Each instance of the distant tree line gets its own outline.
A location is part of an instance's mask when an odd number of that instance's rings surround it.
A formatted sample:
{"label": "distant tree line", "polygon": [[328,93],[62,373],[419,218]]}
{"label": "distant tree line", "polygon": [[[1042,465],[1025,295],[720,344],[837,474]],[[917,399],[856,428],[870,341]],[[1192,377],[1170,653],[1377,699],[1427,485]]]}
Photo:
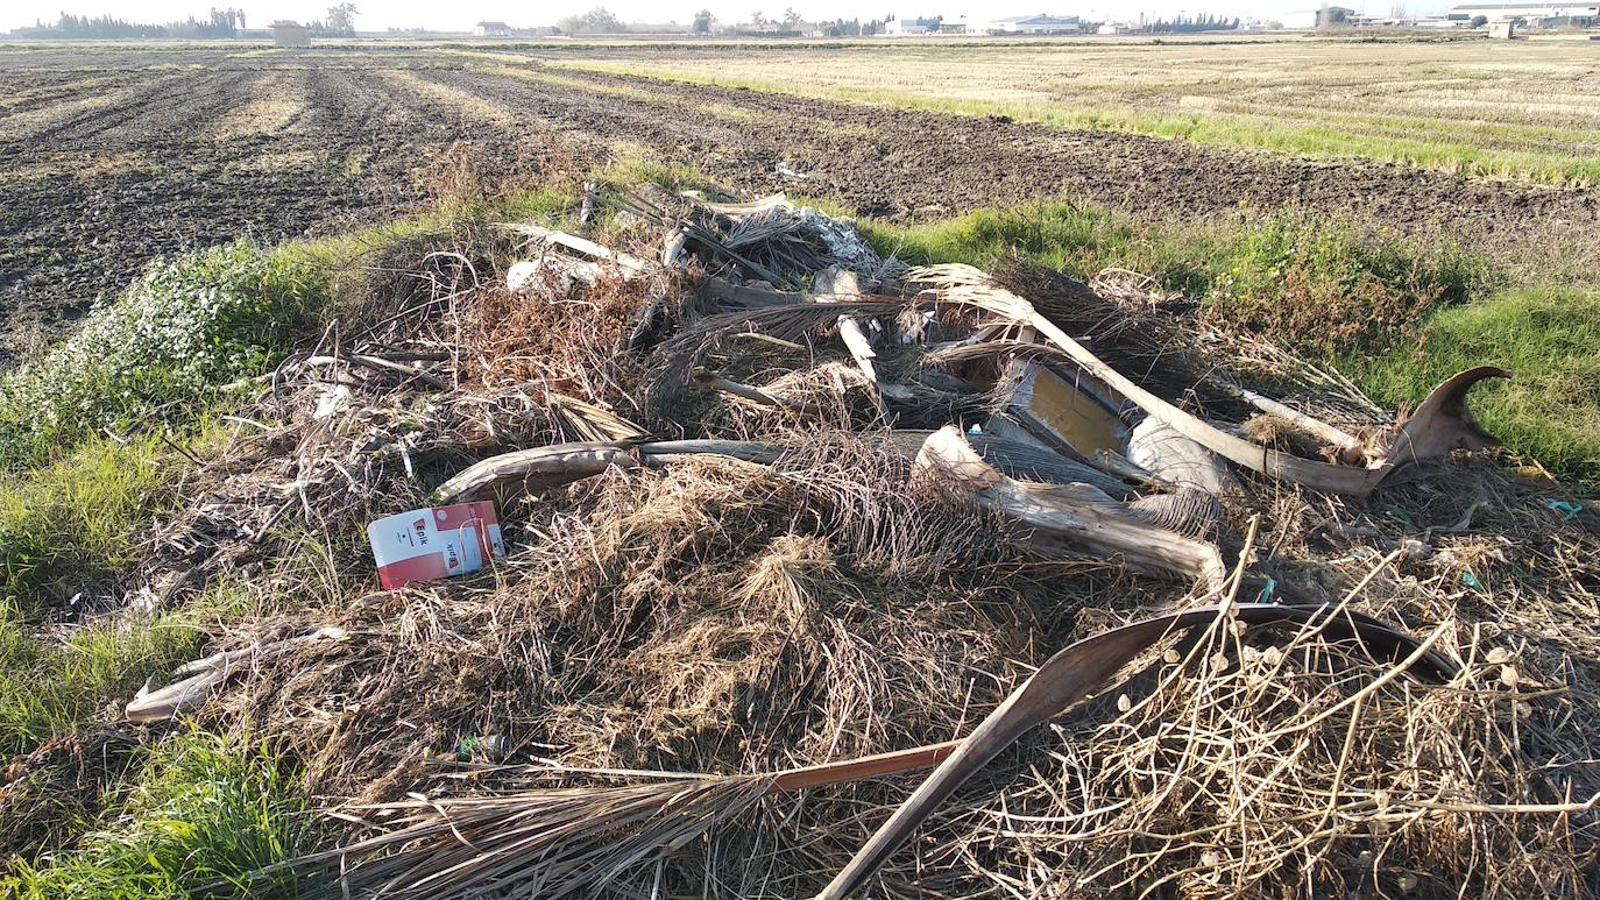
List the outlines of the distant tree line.
{"label": "distant tree line", "polygon": [[618,17],[603,7],[597,7],[584,13],[563,18],[557,21],[557,28],[564,34],[616,34],[628,32],[628,27]]}
{"label": "distant tree line", "polygon": [[[788,7],[781,20],[768,19],[760,10],[752,13],[750,22],[738,24],[722,30],[726,33],[737,34],[785,35],[798,34],[807,29],[802,17],[793,7]],[[811,24],[809,29],[830,37],[859,36],[881,33],[884,29],[884,20],[839,19],[835,20],[822,20]],[[702,9],[692,17],[691,31],[695,34],[708,35],[717,29],[717,19],[709,9]]]}
{"label": "distant tree line", "polygon": [[[709,9],[701,9],[692,16],[688,28],[689,33],[704,35],[719,33],[734,35],[790,36],[813,30],[832,37],[868,35],[882,32],[884,23],[879,20],[840,19],[807,23],[793,7],[785,8],[782,18],[769,18],[760,11],[752,12],[750,21],[723,27]],[[555,25],[558,32],[571,35],[680,32],[685,29],[681,24],[626,23],[603,6],[560,19]]]}
{"label": "distant tree line", "polygon": [[828,37],[863,36],[878,34],[883,31],[885,22],[878,20],[871,20],[864,22],[858,19],[846,20],[842,18],[832,21],[821,21],[816,24],[819,30]]}
{"label": "distant tree line", "polygon": [[558,33],[573,35],[621,34],[632,33],[646,34],[669,33],[682,33],[687,30],[697,33],[707,33],[715,20],[710,12],[703,10],[695,15],[689,27],[676,22],[638,22],[626,23],[604,7],[596,7],[584,13],[563,18],[556,22],[555,29]]}
{"label": "distant tree line", "polygon": [[211,8],[208,19],[201,20],[191,16],[187,20],[162,24],[148,24],[136,23],[107,15],[95,17],[74,15],[63,12],[52,25],[37,20],[34,26],[14,29],[11,33],[19,37],[75,39],[184,38],[232,38],[247,27],[243,10]]}
{"label": "distant tree line", "polygon": [[1158,19],[1150,23],[1147,28],[1150,33],[1161,34],[1180,34],[1232,30],[1240,28],[1241,20],[1237,17],[1230,19],[1208,14],[1202,14],[1195,17],[1181,16],[1172,20]]}
{"label": "distant tree line", "polygon": [[[37,21],[34,26],[15,29],[10,34],[20,37],[52,39],[135,39],[139,38],[210,39],[238,37],[247,27],[244,10],[211,8],[207,19],[201,20],[191,16],[187,20],[162,24],[141,24],[110,16],[89,17],[62,13],[53,25]],[[355,33],[354,22],[359,10],[353,2],[343,2],[328,8],[326,20],[310,22],[306,27],[312,35],[324,37],[349,37]]]}

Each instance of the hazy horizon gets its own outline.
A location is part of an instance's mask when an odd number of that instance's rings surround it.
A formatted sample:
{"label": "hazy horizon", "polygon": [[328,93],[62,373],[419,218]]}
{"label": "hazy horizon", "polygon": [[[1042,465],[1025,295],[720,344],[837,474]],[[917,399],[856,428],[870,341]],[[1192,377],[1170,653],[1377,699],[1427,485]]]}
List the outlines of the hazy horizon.
{"label": "hazy horizon", "polygon": [[[382,31],[392,28],[422,28],[438,31],[469,31],[477,21],[501,21],[516,27],[550,25],[562,18],[602,5],[625,22],[688,23],[698,9],[707,8],[723,23],[750,21],[756,11],[769,18],[780,18],[790,5],[806,20],[881,19],[889,15],[1000,16],[1048,13],[1117,21],[1205,14],[1227,17],[1270,19],[1305,17],[1319,5],[1298,0],[1220,0],[1212,4],[1198,4],[1190,0],[1153,0],[1134,9],[1070,2],[1052,4],[1031,0],[1008,0],[980,6],[955,0],[883,0],[880,7],[829,0],[764,5],[759,2],[686,2],[680,7],[634,0],[612,2],[569,0],[536,6],[505,0],[488,0],[462,5],[442,5],[421,0],[392,0],[382,3],[358,3],[357,28],[363,31]],[[106,15],[143,25],[207,18],[212,7],[178,0],[99,0],[45,12],[0,7],[0,31],[55,21],[61,12],[93,17]],[[302,0],[258,3],[251,0],[235,7],[244,11],[249,28],[263,27],[277,19],[290,19],[305,22],[325,18],[330,3]],[[1439,11],[1450,4],[1436,3],[1407,9],[1413,14]],[[1388,6],[1364,10],[1389,13]],[[1360,11],[1364,4],[1345,2]]]}

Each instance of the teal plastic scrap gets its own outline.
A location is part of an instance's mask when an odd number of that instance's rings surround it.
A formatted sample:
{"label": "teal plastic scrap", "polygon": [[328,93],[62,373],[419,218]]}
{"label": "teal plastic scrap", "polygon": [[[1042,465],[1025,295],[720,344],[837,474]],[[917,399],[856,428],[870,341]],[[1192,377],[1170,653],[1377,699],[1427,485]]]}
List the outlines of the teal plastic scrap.
{"label": "teal plastic scrap", "polygon": [[1274,596],[1277,585],[1276,580],[1269,576],[1266,579],[1257,602],[1265,604],[1277,602]]}
{"label": "teal plastic scrap", "polygon": [[1552,498],[1546,501],[1547,508],[1561,516],[1563,522],[1572,522],[1584,509],[1583,504],[1573,501],[1560,500]]}

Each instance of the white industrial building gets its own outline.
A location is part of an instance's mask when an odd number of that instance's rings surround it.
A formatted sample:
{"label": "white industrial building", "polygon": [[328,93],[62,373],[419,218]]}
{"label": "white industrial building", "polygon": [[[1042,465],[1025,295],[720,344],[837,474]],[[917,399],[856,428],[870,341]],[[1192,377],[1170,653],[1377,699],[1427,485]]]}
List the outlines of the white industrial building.
{"label": "white industrial building", "polygon": [[1600,25],[1600,3],[1573,4],[1523,3],[1470,3],[1456,6],[1450,9],[1446,17],[1451,20],[1466,21],[1482,16],[1490,22],[1512,21],[1519,20],[1531,26],[1551,27]]}
{"label": "white industrial building", "polygon": [[942,19],[938,18],[908,18],[898,17],[885,23],[883,33],[890,36],[922,35],[938,33],[941,29]]}
{"label": "white industrial building", "polygon": [[990,20],[986,22],[970,23],[967,31],[994,34],[1065,34],[1078,33],[1083,30],[1081,20],[1076,16],[1064,17],[1045,14],[1019,16]]}

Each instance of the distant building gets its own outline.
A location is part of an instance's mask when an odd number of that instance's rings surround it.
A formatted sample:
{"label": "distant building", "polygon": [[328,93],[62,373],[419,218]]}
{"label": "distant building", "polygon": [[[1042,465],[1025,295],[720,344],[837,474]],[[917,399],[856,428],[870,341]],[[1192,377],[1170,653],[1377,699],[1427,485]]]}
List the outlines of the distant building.
{"label": "distant building", "polygon": [[923,35],[937,33],[941,30],[942,18],[897,18],[885,23],[884,34],[892,36]]}
{"label": "distant building", "polygon": [[1600,3],[1565,4],[1531,3],[1473,3],[1455,6],[1449,10],[1448,17],[1454,19],[1460,17],[1470,20],[1478,16],[1484,16],[1489,23],[1508,21],[1520,22],[1528,26],[1549,28],[1572,27],[1583,27],[1600,25]]}
{"label": "distant building", "polygon": [[1346,24],[1359,28],[1445,29],[1469,26],[1469,19],[1446,16],[1382,16],[1356,15],[1348,18]]}
{"label": "distant building", "polygon": [[1316,28],[1323,28],[1342,27],[1348,25],[1357,14],[1355,10],[1339,6],[1326,6],[1317,10],[1314,24]]}
{"label": "distant building", "polygon": [[969,30],[997,34],[1065,34],[1082,32],[1082,22],[1077,16],[1065,17],[1042,14],[1027,16],[1019,16],[992,20],[988,22],[970,26]]}
{"label": "distant building", "polygon": [[499,22],[480,21],[474,27],[472,32],[474,37],[511,37],[513,32],[507,23]]}
{"label": "distant building", "polygon": [[294,48],[305,48],[311,46],[309,31],[305,26],[293,21],[285,20],[274,22],[271,30],[274,43],[277,47]]}

